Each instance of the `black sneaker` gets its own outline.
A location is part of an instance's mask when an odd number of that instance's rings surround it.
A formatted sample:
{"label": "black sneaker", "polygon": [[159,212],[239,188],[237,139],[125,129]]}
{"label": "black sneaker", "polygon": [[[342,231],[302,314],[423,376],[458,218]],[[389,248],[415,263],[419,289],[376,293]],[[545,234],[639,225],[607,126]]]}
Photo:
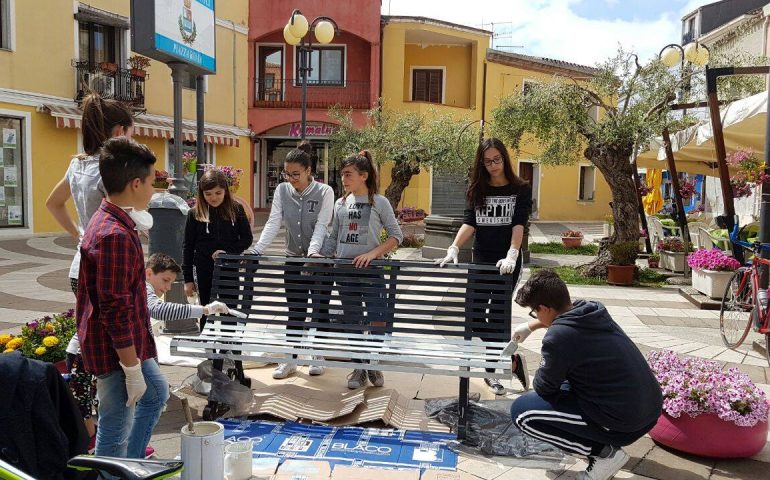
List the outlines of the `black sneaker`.
{"label": "black sneaker", "polygon": [[516,365],[512,372],[516,377],[519,381],[523,387],[524,391],[529,390],[529,378],[525,359],[522,355],[518,354],[513,355],[516,361]]}
{"label": "black sneaker", "polygon": [[489,386],[491,391],[496,395],[505,395],[505,389],[499,379],[493,377],[489,377],[484,379],[485,383]]}

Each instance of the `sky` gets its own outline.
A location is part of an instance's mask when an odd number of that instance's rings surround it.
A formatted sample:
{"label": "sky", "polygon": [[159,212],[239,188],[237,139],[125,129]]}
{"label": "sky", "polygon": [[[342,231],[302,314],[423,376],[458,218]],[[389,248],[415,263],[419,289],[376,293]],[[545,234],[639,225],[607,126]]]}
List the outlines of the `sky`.
{"label": "sky", "polygon": [[715,0],[495,0],[382,0],[382,14],[423,16],[495,31],[494,47],[512,46],[504,49],[512,52],[564,60],[591,66],[613,55],[620,45],[639,54],[641,59],[648,59],[658,54],[661,48],[670,43],[678,43],[681,39],[681,17],[699,7]]}

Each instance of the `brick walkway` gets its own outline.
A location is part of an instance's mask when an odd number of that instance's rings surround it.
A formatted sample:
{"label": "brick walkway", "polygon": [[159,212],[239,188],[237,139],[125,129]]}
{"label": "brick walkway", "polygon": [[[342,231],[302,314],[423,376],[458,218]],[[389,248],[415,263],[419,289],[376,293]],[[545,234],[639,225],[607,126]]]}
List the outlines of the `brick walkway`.
{"label": "brick walkway", "polygon": [[[753,333],[738,352],[722,347],[718,330],[718,312],[696,310],[673,289],[646,289],[572,286],[570,290],[573,296],[601,301],[644,353],[655,348],[669,348],[678,352],[716,360],[728,367],[738,367],[770,394],[770,370],[764,357],[751,349],[752,340],[760,338]],[[74,300],[70,290],[67,275],[74,244],[68,237],[53,236],[0,241],[0,333],[17,333],[24,322],[71,308]],[[632,458],[616,478],[631,479],[766,479],[770,470],[770,445],[752,459],[736,461],[717,461],[691,457],[667,451],[646,437],[627,448]],[[570,479],[586,466],[581,460],[564,470],[554,471],[504,467],[491,462],[462,458],[458,468],[467,479]],[[388,373],[388,386],[411,398],[422,399],[456,394],[456,382],[446,382],[443,377]],[[173,397],[151,441],[160,457],[173,457],[179,453],[178,431],[184,422],[178,400]],[[535,333],[521,346],[533,373],[539,362],[539,344],[543,334],[542,330]],[[344,389],[344,372],[329,370],[324,376],[312,381],[316,387],[331,390]],[[170,384],[178,385],[194,371],[190,368],[163,366]],[[272,366],[249,370],[250,376],[264,383],[273,383],[269,376]],[[482,393],[482,398],[492,398],[482,383],[472,381],[472,389]],[[565,225],[549,224],[538,235],[563,231]],[[290,382],[304,384],[311,381],[307,374],[301,373]],[[527,311],[514,307],[514,320],[526,317]],[[192,405],[199,416],[205,401],[198,398]],[[399,256],[419,257],[419,252],[401,249]],[[514,383],[506,397],[516,397],[518,385]],[[280,254],[279,239],[274,244],[271,253]],[[540,256],[540,260],[562,262],[560,258]]]}

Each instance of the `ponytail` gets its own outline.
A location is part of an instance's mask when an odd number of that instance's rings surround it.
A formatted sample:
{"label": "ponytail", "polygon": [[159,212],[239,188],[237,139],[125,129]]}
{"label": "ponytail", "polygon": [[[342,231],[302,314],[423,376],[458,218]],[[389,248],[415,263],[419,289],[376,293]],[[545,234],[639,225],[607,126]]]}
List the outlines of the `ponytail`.
{"label": "ponytail", "polygon": [[[368,198],[370,206],[374,204],[374,196],[379,190],[379,181],[377,168],[369,151],[365,150],[361,150],[358,154],[351,155],[343,160],[340,164],[339,169],[341,170],[349,166],[353,166],[360,174],[367,173],[367,177],[366,184],[368,192]],[[343,198],[347,198],[347,192]]]}
{"label": "ponytail", "polygon": [[105,141],[111,137],[113,129],[117,126],[128,128],[134,124],[131,112],[124,104],[112,99],[104,99],[96,93],[91,93],[85,97],[82,103],[83,114],[81,123],[84,151],[88,155],[95,155],[99,150]]}

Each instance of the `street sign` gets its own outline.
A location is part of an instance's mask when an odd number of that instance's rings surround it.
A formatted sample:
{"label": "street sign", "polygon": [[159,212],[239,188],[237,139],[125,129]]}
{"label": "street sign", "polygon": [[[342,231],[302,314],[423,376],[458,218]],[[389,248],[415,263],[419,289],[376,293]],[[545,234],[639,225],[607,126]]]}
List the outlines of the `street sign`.
{"label": "street sign", "polygon": [[131,0],[131,34],[133,51],[164,63],[179,62],[185,63],[189,72],[195,74],[216,74],[216,31],[215,0]]}

